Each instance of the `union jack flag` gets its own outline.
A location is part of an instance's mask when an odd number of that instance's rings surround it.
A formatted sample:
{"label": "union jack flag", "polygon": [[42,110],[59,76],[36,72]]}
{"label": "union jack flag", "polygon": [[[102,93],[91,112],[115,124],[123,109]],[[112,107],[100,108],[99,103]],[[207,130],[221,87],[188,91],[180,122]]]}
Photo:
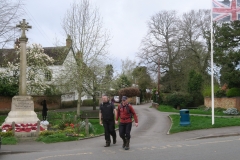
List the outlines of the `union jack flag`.
{"label": "union jack flag", "polygon": [[222,1],[216,0],[212,0],[213,4],[212,13],[213,17],[213,21],[231,21],[240,20],[240,0],[231,0],[233,1],[226,0]]}

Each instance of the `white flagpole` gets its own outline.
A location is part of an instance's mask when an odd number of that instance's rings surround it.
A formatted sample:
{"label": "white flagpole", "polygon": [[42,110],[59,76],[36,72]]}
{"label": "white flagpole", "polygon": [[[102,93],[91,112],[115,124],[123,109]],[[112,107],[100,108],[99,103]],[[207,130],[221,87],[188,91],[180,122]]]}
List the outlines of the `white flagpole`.
{"label": "white flagpole", "polygon": [[214,125],[214,80],[213,65],[213,5],[212,0],[211,1],[211,101],[212,105],[211,103],[212,109],[212,125]]}

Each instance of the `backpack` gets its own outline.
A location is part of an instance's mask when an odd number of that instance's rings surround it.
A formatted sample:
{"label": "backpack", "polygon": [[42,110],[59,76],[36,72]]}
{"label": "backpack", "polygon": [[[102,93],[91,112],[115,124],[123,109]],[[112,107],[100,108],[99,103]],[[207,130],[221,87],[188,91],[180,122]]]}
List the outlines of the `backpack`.
{"label": "backpack", "polygon": [[[130,114],[130,118],[132,119],[133,118],[133,114],[131,112],[129,108],[129,102],[126,106],[127,113]],[[120,109],[121,108],[123,108],[122,103],[121,103],[120,108],[118,107],[118,113],[120,117]]]}

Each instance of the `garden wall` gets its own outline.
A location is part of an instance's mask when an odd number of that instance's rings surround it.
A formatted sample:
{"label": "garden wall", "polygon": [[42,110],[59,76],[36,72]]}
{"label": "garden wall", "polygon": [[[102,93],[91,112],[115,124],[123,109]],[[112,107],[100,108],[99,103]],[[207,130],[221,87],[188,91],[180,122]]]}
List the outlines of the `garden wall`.
{"label": "garden wall", "polygon": [[[48,110],[49,109],[57,109],[61,107],[61,96],[31,96],[33,97],[34,105],[34,110],[37,111],[42,110],[42,107],[41,102],[44,100],[42,99],[46,99],[47,103]],[[11,109],[11,107],[12,97],[10,97],[0,96],[0,111],[10,111]]]}
{"label": "garden wall", "polygon": [[[232,97],[230,98],[224,97],[220,98],[214,98],[214,108],[218,108],[217,107],[228,109],[229,108],[235,108],[239,110],[240,112],[240,97]],[[206,107],[210,107],[212,106],[211,104],[212,102],[210,97],[205,97],[204,100],[204,104]]]}

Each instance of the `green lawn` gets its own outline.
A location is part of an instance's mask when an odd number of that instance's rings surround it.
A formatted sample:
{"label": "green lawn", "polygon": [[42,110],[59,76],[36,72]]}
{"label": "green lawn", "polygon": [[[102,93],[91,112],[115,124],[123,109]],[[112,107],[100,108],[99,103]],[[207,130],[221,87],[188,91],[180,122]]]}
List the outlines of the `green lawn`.
{"label": "green lawn", "polygon": [[213,128],[217,128],[233,126],[240,126],[240,117],[215,117],[215,123],[216,124],[212,125],[212,117],[210,116],[195,116],[191,115],[190,118],[190,125],[188,126],[180,126],[180,115],[170,115],[171,118],[173,123],[172,122],[172,126],[170,130],[170,133],[174,133],[187,131],[196,130]]}
{"label": "green lawn", "polygon": [[[203,108],[199,108],[197,109],[189,109],[189,113],[192,114],[196,114],[209,115],[213,114],[212,113],[211,107],[210,109]],[[157,109],[162,112],[172,112],[179,113],[179,110],[178,110],[171,106],[165,105],[160,105]],[[222,112],[227,109],[217,108],[215,108],[214,113],[216,115],[221,116],[225,115],[223,116],[229,116],[225,114]]]}

